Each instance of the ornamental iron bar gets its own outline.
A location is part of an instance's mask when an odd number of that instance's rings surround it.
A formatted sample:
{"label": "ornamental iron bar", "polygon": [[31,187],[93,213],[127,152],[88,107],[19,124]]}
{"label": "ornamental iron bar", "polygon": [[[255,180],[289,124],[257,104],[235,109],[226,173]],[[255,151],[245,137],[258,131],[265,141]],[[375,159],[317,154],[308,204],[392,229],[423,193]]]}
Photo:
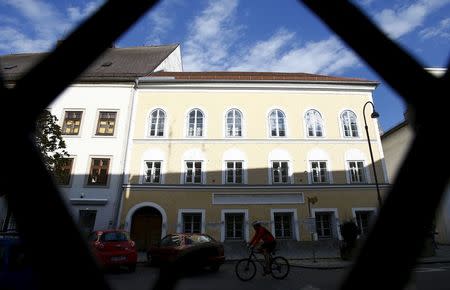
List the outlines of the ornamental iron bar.
{"label": "ornamental iron bar", "polygon": [[[31,257],[31,263],[37,278],[37,289],[110,289],[91,254],[50,176],[46,170],[35,147],[31,136],[37,116],[104,51],[141,16],[158,2],[149,0],[110,0],[82,24],[46,57],[19,80],[13,88],[7,88],[1,78],[0,94],[5,108],[21,108],[20,118],[11,110],[5,110],[1,116],[5,132],[4,144],[6,161],[2,167],[3,194],[7,195],[9,206],[14,213],[18,228]],[[376,221],[354,265],[341,286],[342,289],[379,289],[388,285],[394,289],[401,289],[407,282],[425,241],[426,230],[432,222],[449,178],[445,165],[449,163],[450,155],[445,153],[450,147],[449,141],[431,142],[444,131],[447,124],[445,106],[440,105],[443,96],[449,96],[449,72],[439,79],[426,72],[421,65],[379,30],[356,6],[345,0],[303,0],[302,2],[314,12],[385,80],[411,107],[415,113],[415,138],[393,186],[383,203]],[[177,279],[173,275],[186,262],[186,258],[168,268],[162,269],[153,289],[174,289]],[[429,184],[423,176],[422,165],[428,162],[427,152],[443,152],[434,174],[434,182]],[[23,182],[22,163],[33,170],[27,173],[27,182]],[[398,216],[408,216],[408,223],[402,223]],[[433,119],[425,117],[430,110],[434,112]],[[15,126],[7,126],[13,119]],[[58,242],[61,236],[65,242]]]}

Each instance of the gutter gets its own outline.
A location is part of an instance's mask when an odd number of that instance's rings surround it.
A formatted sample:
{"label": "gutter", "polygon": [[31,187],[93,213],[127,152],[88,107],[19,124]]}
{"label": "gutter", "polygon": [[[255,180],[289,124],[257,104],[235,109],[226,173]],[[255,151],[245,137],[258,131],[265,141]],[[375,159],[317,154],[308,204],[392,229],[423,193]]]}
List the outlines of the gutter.
{"label": "gutter", "polygon": [[122,174],[121,173],[122,178],[119,178],[118,185],[118,189],[117,196],[114,208],[114,213],[112,218],[113,222],[113,228],[118,228],[120,225],[120,215],[122,211],[123,204],[122,199],[123,193],[125,189],[124,186],[128,183],[125,181],[126,177],[126,171],[128,159],[130,148],[131,133],[132,129],[131,128],[132,120],[134,112],[134,103],[135,97],[137,90],[139,81],[137,77],[134,81],[134,85],[132,89],[131,99],[130,103],[129,112],[128,124],[130,125],[126,134],[126,138],[124,144],[124,148],[126,148],[123,159]]}

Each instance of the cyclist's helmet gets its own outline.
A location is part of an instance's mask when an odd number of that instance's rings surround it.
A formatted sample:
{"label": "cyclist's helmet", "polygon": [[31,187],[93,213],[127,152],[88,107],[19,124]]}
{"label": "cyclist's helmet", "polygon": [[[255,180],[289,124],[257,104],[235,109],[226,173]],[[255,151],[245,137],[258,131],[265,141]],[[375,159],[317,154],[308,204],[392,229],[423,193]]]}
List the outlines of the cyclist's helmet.
{"label": "cyclist's helmet", "polygon": [[261,226],[262,223],[260,223],[262,222],[257,220],[253,222],[252,225],[253,227],[257,226]]}

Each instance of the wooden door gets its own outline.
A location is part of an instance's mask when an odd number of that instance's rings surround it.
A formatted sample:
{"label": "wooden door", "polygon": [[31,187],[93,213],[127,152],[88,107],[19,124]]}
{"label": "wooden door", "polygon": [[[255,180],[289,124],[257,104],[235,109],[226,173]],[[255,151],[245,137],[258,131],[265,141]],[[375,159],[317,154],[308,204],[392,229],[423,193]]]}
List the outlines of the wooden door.
{"label": "wooden door", "polygon": [[132,240],[136,242],[136,246],[139,251],[146,251],[150,245],[156,245],[160,241],[161,237],[162,217],[160,213],[157,209],[150,207],[144,207],[135,212],[132,219],[132,223],[130,235]]}

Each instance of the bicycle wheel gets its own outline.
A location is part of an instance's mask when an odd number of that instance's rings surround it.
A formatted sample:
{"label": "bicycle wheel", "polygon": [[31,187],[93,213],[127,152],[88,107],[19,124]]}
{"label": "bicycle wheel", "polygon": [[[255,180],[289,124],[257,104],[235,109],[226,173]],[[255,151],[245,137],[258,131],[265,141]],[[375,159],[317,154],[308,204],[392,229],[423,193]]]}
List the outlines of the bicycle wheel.
{"label": "bicycle wheel", "polygon": [[284,279],[288,274],[290,270],[290,266],[288,260],[283,257],[279,256],[278,257],[274,257],[272,260],[271,267],[271,274],[273,278],[278,279]]}
{"label": "bicycle wheel", "polygon": [[254,262],[250,259],[242,259],[237,262],[237,263],[235,267],[235,272],[238,278],[243,281],[248,281],[250,280],[255,276],[256,272],[256,266]]}

